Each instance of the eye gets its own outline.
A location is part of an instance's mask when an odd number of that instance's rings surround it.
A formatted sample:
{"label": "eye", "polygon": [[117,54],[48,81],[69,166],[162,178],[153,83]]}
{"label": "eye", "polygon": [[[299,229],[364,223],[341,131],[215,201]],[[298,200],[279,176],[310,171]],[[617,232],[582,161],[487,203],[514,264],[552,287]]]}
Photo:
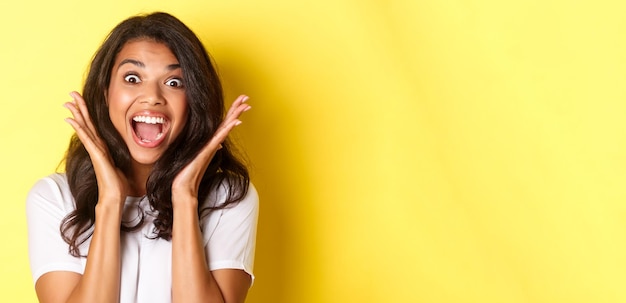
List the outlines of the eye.
{"label": "eye", "polygon": [[170,79],[165,82],[165,85],[176,88],[181,88],[184,86],[182,80],[177,78],[172,78],[174,79]]}
{"label": "eye", "polygon": [[127,75],[124,78],[125,81],[131,83],[139,83],[141,82],[140,78],[137,75],[131,74]]}

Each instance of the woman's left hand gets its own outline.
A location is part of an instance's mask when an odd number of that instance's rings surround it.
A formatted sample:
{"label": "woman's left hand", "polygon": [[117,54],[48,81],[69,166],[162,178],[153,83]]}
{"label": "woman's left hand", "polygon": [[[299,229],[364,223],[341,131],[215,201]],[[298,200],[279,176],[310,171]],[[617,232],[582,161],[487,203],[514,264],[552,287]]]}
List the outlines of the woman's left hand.
{"label": "woman's left hand", "polygon": [[175,178],[172,185],[172,202],[174,205],[179,198],[197,198],[200,183],[204,174],[216,152],[222,147],[221,144],[227,137],[233,128],[242,123],[239,119],[240,115],[252,107],[245,103],[248,99],[248,96],[240,95],[233,103],[227,113],[225,118],[209,142],[203,147],[199,153],[187,166],[183,168]]}

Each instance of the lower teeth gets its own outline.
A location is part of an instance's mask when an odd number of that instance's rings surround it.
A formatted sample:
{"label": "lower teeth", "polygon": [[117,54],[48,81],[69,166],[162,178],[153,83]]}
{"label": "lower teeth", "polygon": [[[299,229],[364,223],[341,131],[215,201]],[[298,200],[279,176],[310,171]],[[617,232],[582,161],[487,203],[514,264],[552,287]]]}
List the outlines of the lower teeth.
{"label": "lower teeth", "polygon": [[[153,142],[153,140],[143,139],[145,138],[140,138],[142,142],[147,143]],[[159,133],[154,140],[157,140],[161,138],[163,134],[164,133]]]}

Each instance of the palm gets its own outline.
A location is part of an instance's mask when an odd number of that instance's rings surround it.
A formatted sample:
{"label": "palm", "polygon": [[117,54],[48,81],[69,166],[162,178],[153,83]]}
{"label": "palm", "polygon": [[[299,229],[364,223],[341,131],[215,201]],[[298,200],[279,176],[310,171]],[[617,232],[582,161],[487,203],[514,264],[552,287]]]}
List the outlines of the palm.
{"label": "palm", "polygon": [[175,178],[172,185],[172,192],[173,198],[180,195],[192,196],[197,198],[199,185],[203,175],[216,152],[221,148],[221,144],[226,138],[233,128],[241,123],[239,119],[240,115],[251,108],[245,101],[247,101],[247,96],[241,95],[232,104],[224,120],[209,142],[205,145],[197,156],[185,167],[181,171]]}
{"label": "palm", "polygon": [[89,116],[85,102],[81,95],[76,92],[70,94],[74,98],[74,102],[69,102],[64,105],[71,111],[73,118],[67,118],[66,120],[74,129],[77,135],[85,147],[89,154],[95,171],[99,191],[99,201],[123,201],[128,191],[128,182],[126,176],[115,166],[105,143],[98,135],[96,130]]}

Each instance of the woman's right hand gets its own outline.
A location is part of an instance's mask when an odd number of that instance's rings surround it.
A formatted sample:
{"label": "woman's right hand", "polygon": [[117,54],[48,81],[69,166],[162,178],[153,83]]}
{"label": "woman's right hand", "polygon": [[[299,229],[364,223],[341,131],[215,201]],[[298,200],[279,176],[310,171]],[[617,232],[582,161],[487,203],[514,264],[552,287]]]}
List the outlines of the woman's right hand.
{"label": "woman's right hand", "polygon": [[129,189],[128,181],[126,177],[120,169],[116,167],[105,143],[100,137],[90,118],[85,101],[79,93],[74,91],[69,94],[73,98],[73,102],[68,102],[63,105],[72,112],[73,118],[64,119],[74,128],[78,137],[85,147],[91,159],[95,172],[98,185],[98,203],[120,203],[115,206],[122,206]]}

